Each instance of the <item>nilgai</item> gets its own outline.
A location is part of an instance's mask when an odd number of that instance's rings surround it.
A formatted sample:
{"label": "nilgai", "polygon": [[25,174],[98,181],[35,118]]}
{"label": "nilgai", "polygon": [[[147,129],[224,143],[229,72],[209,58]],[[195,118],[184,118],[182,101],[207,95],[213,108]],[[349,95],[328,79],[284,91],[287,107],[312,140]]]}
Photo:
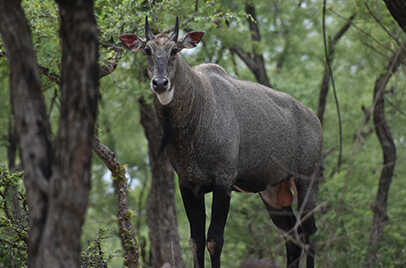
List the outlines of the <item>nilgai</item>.
{"label": "nilgai", "polygon": [[[145,40],[133,33],[124,34],[119,37],[126,47],[135,52],[141,50],[146,55],[151,88],[156,97],[154,105],[160,120],[163,131],[162,145],[179,178],[180,189],[186,213],[190,224],[191,244],[195,268],[204,268],[204,253],[206,242],[211,259],[211,267],[216,268],[220,267],[220,257],[223,245],[223,234],[230,205],[231,191],[259,193],[274,224],[286,233],[287,267],[298,267],[302,248],[306,248],[307,258],[307,267],[314,267],[314,251],[310,245],[309,236],[316,232],[315,220],[313,215],[318,188],[317,178],[322,138],[320,122],[313,112],[289,95],[253,82],[240,80],[231,76],[221,67],[215,64],[202,64],[191,67],[179,52],[185,49],[196,47],[204,33],[200,32],[189,32],[182,38],[178,38],[179,27],[178,18],[172,34],[162,33],[154,35],[150,29],[146,17]],[[206,218],[204,196],[208,191],[213,193],[211,219],[206,241],[205,230],[205,222]],[[299,225],[291,206],[293,197],[292,192],[297,192],[298,205],[302,222]]]}

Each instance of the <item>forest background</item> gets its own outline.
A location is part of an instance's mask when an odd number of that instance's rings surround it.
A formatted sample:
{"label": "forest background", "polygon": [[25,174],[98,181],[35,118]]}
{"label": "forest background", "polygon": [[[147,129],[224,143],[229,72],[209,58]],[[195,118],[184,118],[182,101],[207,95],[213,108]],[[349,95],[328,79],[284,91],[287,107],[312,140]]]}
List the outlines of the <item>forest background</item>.
{"label": "forest background", "polygon": [[[94,4],[94,14],[97,20],[100,55],[101,76],[99,90],[100,98],[96,132],[99,140],[110,148],[125,167],[129,193],[129,211],[127,215],[133,225],[142,267],[161,267],[165,262],[191,268],[192,258],[189,243],[189,229],[176,183],[176,178],[165,156],[158,153],[160,131],[152,105],[152,97],[145,74],[145,60],[144,55],[127,52],[118,42],[119,33],[135,31],[143,37],[145,15],[149,16],[153,31],[157,32],[172,28],[178,15],[183,32],[196,30],[205,32],[202,44],[184,55],[191,65],[207,62],[217,63],[234,76],[261,83],[290,94],[317,113],[323,124],[323,177],[320,183],[319,204],[316,213],[318,231],[314,238],[317,267],[405,267],[406,222],[406,180],[406,166],[402,165],[406,158],[406,123],[405,56],[404,45],[406,36],[385,5],[381,0],[346,0],[330,2],[326,7],[327,53],[341,110],[342,136],[342,157],[339,165],[339,124],[323,42],[323,1],[311,0],[208,1],[130,0],[96,0]],[[19,267],[27,262],[27,209],[17,133],[10,103],[10,72],[4,40],[0,45],[0,267]],[[86,216],[80,239],[82,248],[81,267],[123,267],[123,248],[120,240],[117,211],[117,188],[114,184],[115,180],[104,163],[94,156],[91,165],[91,185]],[[282,235],[272,224],[258,196],[233,193],[230,213],[226,229],[222,263],[224,267],[236,267],[247,258],[267,259],[282,267],[285,253]],[[59,119],[63,112],[63,98],[60,91],[62,50],[58,30],[60,26],[57,3],[50,0],[23,0],[22,5],[31,30],[41,78],[41,91],[44,97],[52,136],[57,137]],[[205,201],[210,205],[209,194]]]}

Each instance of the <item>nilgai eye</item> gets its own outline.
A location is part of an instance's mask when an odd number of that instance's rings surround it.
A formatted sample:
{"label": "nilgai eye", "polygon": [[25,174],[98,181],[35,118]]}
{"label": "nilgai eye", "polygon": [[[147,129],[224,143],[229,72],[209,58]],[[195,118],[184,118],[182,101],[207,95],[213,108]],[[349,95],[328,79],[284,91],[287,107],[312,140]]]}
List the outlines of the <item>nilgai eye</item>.
{"label": "nilgai eye", "polygon": [[150,47],[146,47],[144,50],[145,54],[149,56],[152,54],[151,48]]}

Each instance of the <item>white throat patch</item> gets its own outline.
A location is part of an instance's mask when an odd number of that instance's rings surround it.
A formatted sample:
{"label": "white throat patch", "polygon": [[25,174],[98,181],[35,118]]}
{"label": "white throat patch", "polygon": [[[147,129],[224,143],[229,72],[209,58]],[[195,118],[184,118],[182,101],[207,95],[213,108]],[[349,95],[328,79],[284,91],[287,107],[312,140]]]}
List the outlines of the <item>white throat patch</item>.
{"label": "white throat patch", "polygon": [[155,93],[159,101],[162,105],[166,105],[170,103],[172,101],[174,94],[174,87],[160,94],[156,93]]}

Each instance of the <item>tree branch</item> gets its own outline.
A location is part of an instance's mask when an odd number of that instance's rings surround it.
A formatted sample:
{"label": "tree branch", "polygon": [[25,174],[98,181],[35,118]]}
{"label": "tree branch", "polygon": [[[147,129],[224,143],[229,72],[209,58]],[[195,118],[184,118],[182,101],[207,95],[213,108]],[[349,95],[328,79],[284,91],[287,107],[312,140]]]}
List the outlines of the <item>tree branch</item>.
{"label": "tree branch", "polygon": [[193,14],[186,19],[184,21],[181,26],[181,28],[185,28],[185,27],[188,23],[194,19],[198,12],[198,6],[199,8],[198,0],[195,0],[195,5]]}
{"label": "tree branch", "polygon": [[[399,46],[401,46],[401,44],[399,40],[389,31],[385,25],[383,25],[382,21],[373,13],[369,6],[367,2],[364,3],[369,13],[383,30],[384,30],[387,35],[395,41],[398,45]],[[405,14],[406,16],[406,13]]]}
{"label": "tree branch", "polygon": [[257,22],[256,10],[254,5],[246,3],[245,6],[245,11],[248,16],[249,14],[248,21],[249,27],[251,35],[251,39],[253,44],[252,50],[252,54],[248,53],[241,48],[237,45],[234,45],[229,48],[231,52],[239,56],[243,62],[244,62],[254,75],[257,81],[257,82],[269,87],[273,87],[271,85],[266,71],[265,62],[263,55],[258,53],[255,48],[255,42],[260,42],[261,38],[259,28]]}
{"label": "tree branch", "polygon": [[110,74],[115,70],[118,64],[121,59],[122,53],[122,51],[118,51],[116,54],[107,61],[100,66],[100,71],[99,78],[101,78]]}
{"label": "tree branch", "polygon": [[233,46],[229,48],[231,52],[236,54],[247,66],[250,69],[255,71],[256,65],[254,61],[251,57],[250,54],[245,51],[240,47],[236,45]]}
{"label": "tree branch", "polygon": [[[193,13],[187,18],[186,18],[180,26],[181,29],[185,28],[187,25],[189,23],[194,20],[194,19],[196,16],[198,12],[199,4],[198,5],[198,0],[195,0],[195,4]],[[169,30],[165,30],[164,33],[169,33],[173,30],[171,29],[167,29]]]}
{"label": "tree branch", "polygon": [[261,41],[261,37],[258,25],[257,24],[257,19],[255,6],[251,4],[246,3],[245,6],[245,12],[250,16],[248,19],[249,27],[251,34],[251,39],[254,41]]}
{"label": "tree branch", "polygon": [[116,53],[112,56],[110,58],[100,65],[100,73],[99,78],[101,78],[112,73],[114,71],[122,57],[124,49],[121,43],[115,43],[112,39],[107,42],[101,42],[101,46],[102,46],[110,50],[116,51],[114,52]]}
{"label": "tree branch", "polygon": [[[110,74],[115,70],[118,64],[122,57],[123,53],[123,49],[120,45],[122,44],[115,44],[110,41],[108,42],[102,42],[101,45],[102,46],[109,49],[113,50],[117,53],[101,64],[100,65],[100,69],[99,78],[101,78]],[[57,84],[61,84],[60,75],[58,74],[50,71],[47,67],[40,65],[38,65],[38,69],[40,74],[45,76],[51,81]],[[1,50],[1,46],[0,49],[0,57],[3,56],[7,56],[6,52]]]}
{"label": "tree branch", "polygon": [[320,88],[319,98],[319,102],[318,106],[317,115],[322,125],[323,124],[326,105],[329,86],[330,84],[330,74],[328,66],[332,64],[335,51],[335,47],[338,42],[342,37],[348,30],[352,24],[355,17],[355,14],[348,18],[346,22],[339,30],[335,35],[333,39],[329,41],[328,51],[327,62],[324,69],[324,72]]}
{"label": "tree branch", "polygon": [[45,76],[51,81],[57,83],[55,84],[59,84],[61,83],[59,75],[50,71],[49,68],[39,65],[38,66],[39,72],[40,74]]}
{"label": "tree branch", "polygon": [[[104,62],[104,63],[100,64],[100,67],[99,78],[102,78],[112,73],[116,68],[118,64],[122,57],[123,51],[122,47],[115,50],[116,51],[115,55],[114,55]],[[45,76],[51,81],[57,83],[55,84],[60,84],[61,82],[59,74],[50,71],[47,67],[40,65],[38,65],[39,71],[40,74]]]}
{"label": "tree branch", "polygon": [[[331,46],[334,48],[336,44],[347,31],[352,25],[354,19],[356,15],[355,13],[348,18],[346,22],[338,32],[337,32],[332,41]],[[331,52],[334,53],[334,52],[335,51]]]}
{"label": "tree branch", "polygon": [[[395,52],[392,48],[387,46],[383,43],[381,42],[372,35],[364,30],[360,27],[353,23],[352,26],[355,29],[359,32],[361,33],[374,42],[380,47],[385,50],[390,52],[393,53]],[[344,18],[343,15],[339,14],[339,13],[332,9],[329,9],[330,12],[343,19],[347,19],[348,18]]]}
{"label": "tree branch", "polygon": [[95,139],[94,146],[93,148],[95,152],[112,173],[114,180],[114,187],[118,197],[118,209],[117,213],[119,226],[120,231],[119,231],[121,242],[125,252],[125,266],[132,268],[137,268],[139,260],[139,251],[137,242],[135,238],[135,232],[131,220],[131,212],[129,211],[128,200],[128,192],[127,179],[125,173],[125,167],[120,164],[116,157],[114,152],[96,138]]}
{"label": "tree branch", "polygon": [[374,214],[372,228],[368,245],[368,249],[367,262],[369,267],[377,267],[379,263],[377,244],[383,233],[385,225],[387,221],[387,204],[390,186],[391,184],[396,162],[396,146],[393,139],[390,128],[385,117],[385,102],[384,91],[392,75],[397,71],[402,59],[406,57],[406,51],[404,46],[401,46],[395,54],[391,58],[386,67],[386,72],[378,77],[375,84],[374,91],[372,111],[373,115],[373,120],[376,134],[381,145],[383,153],[383,167],[381,171],[376,199],[372,209]]}

